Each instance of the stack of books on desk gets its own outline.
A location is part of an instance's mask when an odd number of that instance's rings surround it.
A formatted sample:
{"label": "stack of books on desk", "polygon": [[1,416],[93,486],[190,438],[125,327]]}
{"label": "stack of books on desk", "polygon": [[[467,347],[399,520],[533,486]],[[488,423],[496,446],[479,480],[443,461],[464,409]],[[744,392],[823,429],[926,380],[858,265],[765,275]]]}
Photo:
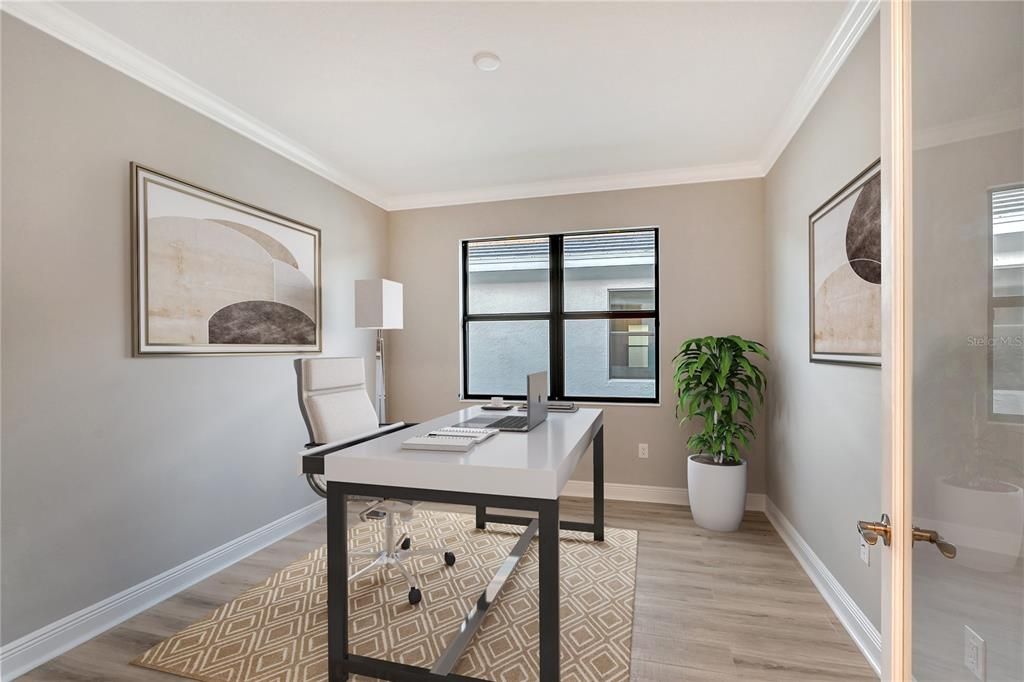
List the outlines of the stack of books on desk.
{"label": "stack of books on desk", "polygon": [[446,427],[428,433],[424,435],[407,439],[402,444],[402,449],[465,452],[473,448],[476,444],[484,441],[498,433],[498,429],[482,428]]}

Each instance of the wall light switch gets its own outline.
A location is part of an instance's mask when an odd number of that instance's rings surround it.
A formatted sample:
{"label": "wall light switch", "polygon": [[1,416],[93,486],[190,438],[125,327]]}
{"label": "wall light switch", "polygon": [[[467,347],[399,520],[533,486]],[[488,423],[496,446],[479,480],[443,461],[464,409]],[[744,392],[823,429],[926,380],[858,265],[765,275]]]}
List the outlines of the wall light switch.
{"label": "wall light switch", "polygon": [[973,673],[978,680],[985,682],[986,678],[986,649],[984,640],[974,631],[966,625],[964,625],[964,664],[967,669]]}
{"label": "wall light switch", "polygon": [[642,459],[646,459],[649,457],[649,453],[648,444],[644,443],[640,443],[638,449],[638,457]]}
{"label": "wall light switch", "polygon": [[865,565],[870,566],[870,546],[864,538],[860,538],[860,558]]}

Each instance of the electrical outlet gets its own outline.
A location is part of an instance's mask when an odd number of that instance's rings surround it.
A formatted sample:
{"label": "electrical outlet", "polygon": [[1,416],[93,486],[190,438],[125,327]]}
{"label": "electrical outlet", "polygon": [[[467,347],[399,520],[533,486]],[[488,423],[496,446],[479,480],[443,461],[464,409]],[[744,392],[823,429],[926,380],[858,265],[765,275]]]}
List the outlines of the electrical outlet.
{"label": "electrical outlet", "polygon": [[638,457],[642,459],[646,459],[649,457],[649,453],[648,444],[644,443],[640,443],[638,447]]}
{"label": "electrical outlet", "polygon": [[973,673],[978,680],[985,682],[986,676],[986,647],[985,642],[979,635],[966,625],[964,625],[964,664],[967,669]]}
{"label": "electrical outlet", "polygon": [[864,538],[860,538],[860,548],[859,552],[861,561],[867,566],[870,566],[870,546]]}

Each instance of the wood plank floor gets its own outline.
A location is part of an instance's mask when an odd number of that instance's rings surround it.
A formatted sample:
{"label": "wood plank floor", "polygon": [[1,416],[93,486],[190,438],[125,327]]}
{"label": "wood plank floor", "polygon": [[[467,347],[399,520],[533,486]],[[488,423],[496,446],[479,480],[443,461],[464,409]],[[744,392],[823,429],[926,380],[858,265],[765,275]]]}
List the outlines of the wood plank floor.
{"label": "wood plank floor", "polygon": [[[877,680],[873,672],[763,514],[749,512],[739,533],[715,533],[697,528],[686,507],[610,501],[606,508],[607,525],[640,530],[639,539],[632,669],[633,680],[787,680]],[[130,661],[161,640],[182,629],[324,542],[326,525],[321,520],[134,617],[18,679],[28,682],[168,682],[182,678],[129,665]],[[589,500],[563,500],[563,518],[585,519],[590,508]]]}

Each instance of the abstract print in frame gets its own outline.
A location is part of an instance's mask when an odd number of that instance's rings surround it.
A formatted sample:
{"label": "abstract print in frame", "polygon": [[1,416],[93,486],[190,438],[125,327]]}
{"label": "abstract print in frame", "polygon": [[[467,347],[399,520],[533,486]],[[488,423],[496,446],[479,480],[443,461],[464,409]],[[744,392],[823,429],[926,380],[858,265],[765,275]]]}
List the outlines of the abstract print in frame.
{"label": "abstract print in frame", "polygon": [[810,215],[810,361],[881,366],[881,239],[880,162],[876,161]]}
{"label": "abstract print in frame", "polygon": [[133,163],[131,168],[134,354],[216,355],[319,352],[322,348],[322,328],[320,271],[320,230]]}

